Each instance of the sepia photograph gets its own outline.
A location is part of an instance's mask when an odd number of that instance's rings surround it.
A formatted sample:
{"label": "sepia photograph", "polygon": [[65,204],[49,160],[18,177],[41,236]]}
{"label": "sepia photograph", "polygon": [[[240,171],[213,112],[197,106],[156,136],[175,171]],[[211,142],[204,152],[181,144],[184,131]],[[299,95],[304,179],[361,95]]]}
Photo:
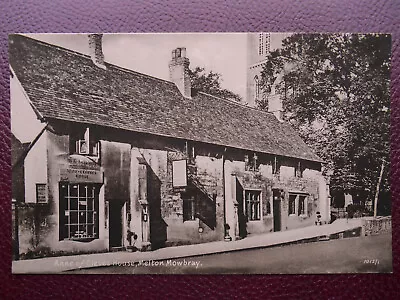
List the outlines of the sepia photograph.
{"label": "sepia photograph", "polygon": [[30,33],[10,34],[8,38],[10,78],[12,195],[12,274],[297,274],[392,273],[392,227],[390,181],[390,99],[391,35],[382,33],[252,33],[94,33],[80,34]]}

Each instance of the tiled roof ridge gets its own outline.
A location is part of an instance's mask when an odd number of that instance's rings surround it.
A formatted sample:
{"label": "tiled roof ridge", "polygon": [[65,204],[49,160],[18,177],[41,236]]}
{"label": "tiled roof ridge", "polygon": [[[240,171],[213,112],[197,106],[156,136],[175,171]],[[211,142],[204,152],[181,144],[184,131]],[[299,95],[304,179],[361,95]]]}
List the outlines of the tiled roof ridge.
{"label": "tiled roof ridge", "polygon": [[[182,136],[166,134],[157,132],[152,132],[148,130],[137,129],[133,131],[133,130],[126,127],[117,127],[104,124],[100,124],[93,122],[86,122],[85,124],[111,128],[120,129],[131,132],[136,132],[142,134],[149,134],[169,138],[175,138],[189,141],[194,142],[202,143],[224,147],[232,148],[241,150],[255,152],[263,154],[280,156],[285,157],[290,157],[308,161],[321,162],[325,162],[321,158],[317,157],[317,159],[306,158],[302,156],[298,155],[292,155],[288,156],[284,154],[275,151],[271,151],[267,152],[262,150],[258,150],[253,148],[245,148],[240,146],[227,143],[222,143],[206,141],[198,139],[188,138]],[[51,119],[55,119],[70,122],[76,122],[76,120],[72,118],[64,117],[50,117]]]}
{"label": "tiled roof ridge", "polygon": [[76,55],[84,57],[90,59],[90,56],[74,50],[65,48],[54,44],[51,44],[47,42],[30,37],[24,34],[18,33],[13,35],[19,36],[32,41],[36,43],[41,44],[44,46],[50,47],[52,48],[56,48],[65,52],[69,52]]}
{"label": "tiled roof ridge", "polygon": [[[36,39],[33,38],[22,34],[14,34],[20,36],[21,36],[44,46],[52,48],[56,48],[58,50],[72,54],[91,60],[91,59],[90,55],[79,52],[71,49],[65,48],[60,46]],[[110,67],[116,69],[129,73],[133,73],[133,74],[141,76],[146,77],[170,84],[174,85],[174,83],[168,80],[167,80],[147,74],[143,73],[130,69],[105,61],[105,63],[106,67]]]}
{"label": "tiled roof ridge", "polygon": [[[16,34],[33,41],[39,44],[41,44],[47,47],[53,48],[85,58],[91,60],[90,55],[79,52],[66,48],[39,40],[20,34]],[[145,77],[163,82],[175,86],[174,82],[157,77],[130,69],[110,63],[105,61],[106,66],[126,72],[132,74]],[[201,91],[198,93],[220,100],[222,100],[230,104],[234,104],[247,109],[253,110],[269,115],[273,114],[272,113],[265,111],[243,104],[239,102],[220,97]]]}

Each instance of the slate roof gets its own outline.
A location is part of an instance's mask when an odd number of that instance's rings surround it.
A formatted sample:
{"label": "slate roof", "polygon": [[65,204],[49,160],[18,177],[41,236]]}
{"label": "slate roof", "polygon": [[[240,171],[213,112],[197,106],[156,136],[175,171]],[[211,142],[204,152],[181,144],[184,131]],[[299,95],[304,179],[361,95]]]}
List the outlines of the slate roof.
{"label": "slate roof", "polygon": [[9,62],[14,72],[36,110],[44,117],[111,127],[115,128],[214,144],[260,152],[298,158],[313,161],[321,161],[302,140],[299,136],[289,125],[279,122],[274,115],[227,100],[200,93],[190,99],[184,98],[173,83],[106,63],[106,71],[94,65],[89,56],[51,45],[20,35],[9,35]]}

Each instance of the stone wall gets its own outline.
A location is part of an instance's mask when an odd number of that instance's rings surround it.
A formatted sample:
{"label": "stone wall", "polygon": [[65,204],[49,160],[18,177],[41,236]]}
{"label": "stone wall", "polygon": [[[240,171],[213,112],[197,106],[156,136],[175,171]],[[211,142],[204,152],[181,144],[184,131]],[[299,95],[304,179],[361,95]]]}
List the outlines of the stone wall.
{"label": "stone wall", "polygon": [[362,219],[362,227],[363,235],[367,236],[370,235],[374,235],[384,233],[388,233],[392,231],[392,221],[391,216],[387,216],[389,217],[381,217],[375,218],[371,217]]}

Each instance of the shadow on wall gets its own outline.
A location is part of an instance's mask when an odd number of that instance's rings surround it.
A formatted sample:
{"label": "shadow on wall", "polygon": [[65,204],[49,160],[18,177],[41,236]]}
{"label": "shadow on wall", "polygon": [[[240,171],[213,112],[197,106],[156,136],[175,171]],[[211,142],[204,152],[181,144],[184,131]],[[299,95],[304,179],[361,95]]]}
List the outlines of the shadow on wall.
{"label": "shadow on wall", "polygon": [[148,166],[147,177],[147,194],[149,206],[150,222],[150,238],[151,246],[152,250],[164,247],[167,239],[167,223],[163,219],[161,213],[161,181],[158,177],[154,172],[150,166]]}
{"label": "shadow on wall", "polygon": [[201,220],[203,224],[207,225],[211,230],[215,230],[216,226],[216,199],[217,193],[210,194],[202,183],[195,177],[191,176],[189,180],[190,187],[196,195],[196,207],[197,207],[195,216]]}
{"label": "shadow on wall", "polygon": [[[50,226],[47,217],[50,213],[50,207],[47,205],[33,205],[22,204],[18,207],[19,231],[19,247],[22,260],[26,256],[29,258],[34,256],[41,251],[43,242],[50,230]],[[16,248],[15,233],[13,229],[13,253],[16,254]],[[15,208],[13,208],[12,217],[13,215],[13,226],[15,226]]]}

